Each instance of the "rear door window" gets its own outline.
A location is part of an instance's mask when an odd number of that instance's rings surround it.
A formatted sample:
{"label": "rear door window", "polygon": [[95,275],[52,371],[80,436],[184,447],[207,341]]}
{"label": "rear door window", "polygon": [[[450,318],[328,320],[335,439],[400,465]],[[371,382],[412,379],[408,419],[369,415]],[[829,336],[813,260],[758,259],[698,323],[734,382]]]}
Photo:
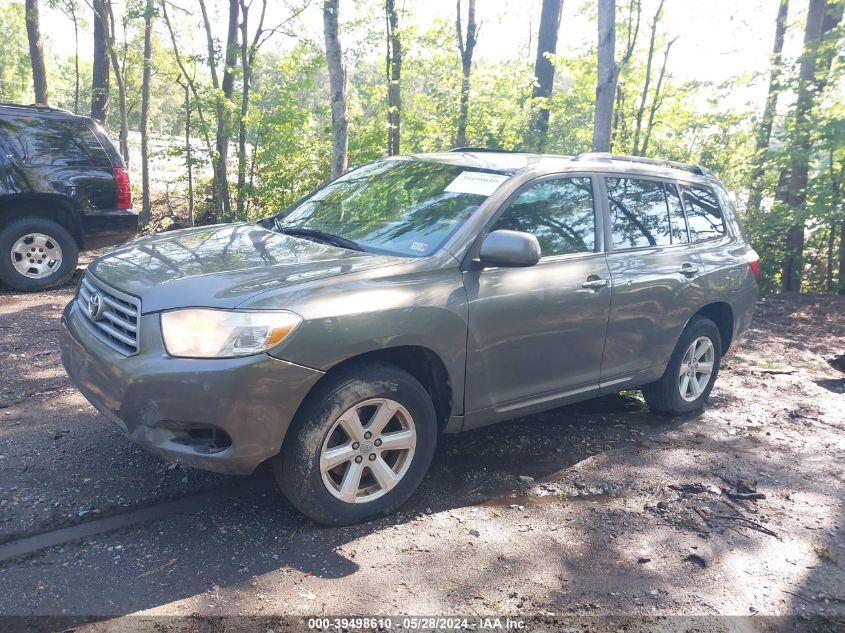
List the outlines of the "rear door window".
{"label": "rear door window", "polygon": [[627,177],[625,178],[606,178],[613,245],[615,250],[667,245],[688,241],[682,208],[675,185],[654,180]]}
{"label": "rear door window", "polygon": [[683,185],[681,189],[691,239],[695,242],[725,235],[725,226],[722,211],[715,193],[709,188],[695,186]]}
{"label": "rear door window", "polygon": [[531,233],[537,237],[543,257],[567,254],[594,252],[595,246],[595,218],[592,179],[588,177],[570,177],[543,181],[521,192],[496,221],[491,230],[506,229]]}

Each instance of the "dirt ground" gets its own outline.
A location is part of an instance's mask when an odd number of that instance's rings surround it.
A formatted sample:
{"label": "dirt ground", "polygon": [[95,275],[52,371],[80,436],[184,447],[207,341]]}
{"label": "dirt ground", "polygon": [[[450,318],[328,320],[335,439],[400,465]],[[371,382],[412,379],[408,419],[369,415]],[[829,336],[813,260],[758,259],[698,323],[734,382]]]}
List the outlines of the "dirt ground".
{"label": "dirt ground", "polygon": [[66,379],[58,349],[58,320],[76,282],[50,292],[28,295],[0,292],[0,628],[59,630],[75,624],[77,631],[143,630],[239,630],[239,619],[217,620],[218,616],[242,616],[265,631],[284,629],[283,615],[510,615],[549,631],[573,621],[579,630],[845,630],[845,375],[825,362],[827,357],[845,352],[845,297],[770,298],[761,300],[752,329],[726,359],[708,407],[701,415],[670,420],[652,415],[633,392],[442,439],[430,474],[412,500],[393,516],[351,528],[319,528],[300,516],[279,496],[267,468],[248,478],[227,477],[170,465],[141,451],[93,409]]}

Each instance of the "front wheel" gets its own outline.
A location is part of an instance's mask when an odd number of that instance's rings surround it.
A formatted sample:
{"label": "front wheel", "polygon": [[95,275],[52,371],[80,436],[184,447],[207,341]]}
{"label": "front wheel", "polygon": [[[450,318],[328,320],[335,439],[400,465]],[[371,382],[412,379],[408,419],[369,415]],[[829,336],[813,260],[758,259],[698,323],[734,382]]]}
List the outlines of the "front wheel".
{"label": "front wheel", "polygon": [[671,357],[663,377],[657,382],[644,386],[642,390],[646,402],[653,411],[667,415],[680,415],[690,413],[701,409],[709,396],[719,371],[721,356],[721,338],[719,330],[712,320],[697,315],[691,319],[681,336]]}
{"label": "front wheel", "polygon": [[389,365],[374,364],[349,370],[328,378],[310,395],[299,412],[280,453],[273,462],[275,476],[282,491],[301,512],[319,523],[334,525],[351,524],[389,513],[406,501],[418,486],[427,472],[435,448],[437,428],[435,411],[429,395],[418,381],[405,371]]}
{"label": "front wheel", "polygon": [[10,222],[0,232],[0,280],[14,289],[22,291],[36,291],[59,285],[68,279],[75,271],[78,259],[78,248],[73,237],[63,226],[54,221],[39,217],[25,217]]}

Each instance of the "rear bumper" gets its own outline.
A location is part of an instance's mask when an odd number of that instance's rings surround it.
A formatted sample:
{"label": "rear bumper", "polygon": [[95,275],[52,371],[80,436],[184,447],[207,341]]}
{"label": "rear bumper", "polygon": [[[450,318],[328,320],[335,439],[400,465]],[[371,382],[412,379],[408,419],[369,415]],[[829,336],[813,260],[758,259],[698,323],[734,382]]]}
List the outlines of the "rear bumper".
{"label": "rear bumper", "polygon": [[[94,337],[82,323],[76,302],[72,301],[65,309],[61,324],[62,360],[69,377],[87,399],[130,438],[148,450],[169,460],[202,469],[231,474],[249,474],[262,462],[278,453],[293,416],[309,390],[323,374],[318,371],[276,359],[264,354],[244,358],[199,360],[171,358],[164,353],[156,314],[142,316],[142,354],[126,357],[110,349]],[[227,447],[209,446],[208,442],[198,441],[188,432],[197,433],[197,429],[213,429],[231,442]]]}
{"label": "rear bumper", "polygon": [[134,237],[138,230],[138,214],[130,210],[100,210],[81,214],[82,249],[91,250],[120,244]]}

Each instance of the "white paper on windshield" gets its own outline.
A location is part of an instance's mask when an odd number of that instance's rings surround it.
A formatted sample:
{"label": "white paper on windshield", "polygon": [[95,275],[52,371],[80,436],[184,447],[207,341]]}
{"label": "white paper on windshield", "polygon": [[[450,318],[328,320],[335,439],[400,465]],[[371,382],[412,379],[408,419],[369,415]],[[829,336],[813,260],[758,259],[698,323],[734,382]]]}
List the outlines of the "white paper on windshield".
{"label": "white paper on windshield", "polygon": [[498,187],[503,182],[510,177],[506,175],[477,172],[464,171],[455,178],[445,189],[446,192],[473,194],[485,196],[490,196]]}

